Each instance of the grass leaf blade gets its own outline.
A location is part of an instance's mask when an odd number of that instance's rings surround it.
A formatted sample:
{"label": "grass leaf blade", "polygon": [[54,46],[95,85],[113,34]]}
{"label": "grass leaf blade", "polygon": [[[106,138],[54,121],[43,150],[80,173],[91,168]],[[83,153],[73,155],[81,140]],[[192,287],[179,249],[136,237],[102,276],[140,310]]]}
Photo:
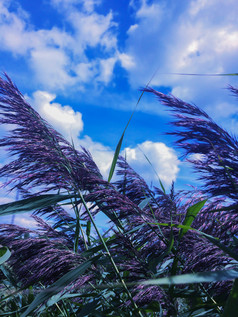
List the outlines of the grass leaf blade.
{"label": "grass leaf blade", "polygon": [[[185,218],[183,222],[183,225],[188,226],[190,227],[195,218],[201,209],[205,204],[207,200],[208,199],[201,201],[191,206],[187,209],[187,212]],[[180,233],[180,240],[188,230],[186,229],[182,229]]]}
{"label": "grass leaf blade", "polygon": [[200,283],[215,282],[228,280],[232,280],[238,278],[238,271],[236,270],[219,270],[221,271],[216,271],[202,272],[196,273],[184,274],[156,279],[150,279],[141,283],[144,285],[174,285],[187,284]]}
{"label": "grass leaf blade", "polygon": [[4,246],[0,248],[0,265],[1,265],[9,259],[11,255],[11,253],[9,249],[6,247]]}
{"label": "grass leaf blade", "polygon": [[0,206],[0,216],[20,213],[32,211],[37,209],[42,208],[49,206],[54,205],[59,202],[67,199],[75,197],[75,195],[69,195],[51,194],[47,194],[45,195],[41,195],[24,199],[9,203],[1,205]]}
{"label": "grass leaf blade", "polygon": [[67,273],[54,283],[48,288],[44,290],[37,295],[34,300],[29,306],[27,310],[20,316],[22,317],[26,317],[33,311],[41,304],[45,301],[52,297],[52,296],[56,294],[66,286],[73,281],[78,277],[84,273],[92,264],[95,260],[96,260],[101,256],[97,256],[93,258],[87,261],[86,261],[77,267]]}
{"label": "grass leaf blade", "polygon": [[238,311],[238,279],[235,279],[232,289],[227,301],[222,317],[225,317],[236,316],[236,315]]}

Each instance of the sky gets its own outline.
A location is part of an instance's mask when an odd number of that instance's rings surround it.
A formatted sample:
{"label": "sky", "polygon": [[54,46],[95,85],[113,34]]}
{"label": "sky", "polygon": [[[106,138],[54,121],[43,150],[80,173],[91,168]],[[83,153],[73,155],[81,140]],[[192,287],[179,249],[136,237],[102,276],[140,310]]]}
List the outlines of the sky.
{"label": "sky", "polygon": [[[230,132],[236,134],[238,119],[238,103],[226,88],[230,84],[238,87],[238,77],[216,76],[207,77],[175,75],[171,73],[199,73],[206,74],[235,73],[238,69],[238,26],[237,22],[238,4],[237,0],[159,0],[155,1],[147,0],[39,0],[35,1],[23,0],[0,0],[0,71],[5,71],[16,84],[27,100],[42,116],[69,140],[73,140],[76,147],[83,146],[91,152],[105,179],[108,177],[111,161],[117,144],[141,93],[140,89],[146,86],[149,81],[153,88],[164,93],[170,93],[188,102],[194,103],[203,109],[219,124]],[[164,134],[172,129],[169,123],[172,118],[151,94],[144,94],[126,132],[122,148],[122,155],[126,155],[128,163],[151,185],[159,186],[158,179],[144,155],[148,157],[167,190],[173,180],[177,189],[189,189],[188,184],[197,184],[189,165],[181,159],[181,152],[173,146],[174,138]],[[0,202],[5,203],[15,198],[1,192]],[[0,164],[4,164],[3,153]]]}

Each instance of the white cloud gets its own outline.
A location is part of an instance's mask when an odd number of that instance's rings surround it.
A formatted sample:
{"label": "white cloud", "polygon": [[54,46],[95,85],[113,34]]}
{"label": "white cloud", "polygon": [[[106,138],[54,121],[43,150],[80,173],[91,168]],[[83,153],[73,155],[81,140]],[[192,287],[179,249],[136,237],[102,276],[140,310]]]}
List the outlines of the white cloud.
{"label": "white cloud", "polygon": [[207,0],[201,0],[197,1],[192,1],[190,5],[189,13],[194,16],[196,16],[202,8],[206,6],[207,2]]}
{"label": "white cloud", "polygon": [[92,12],[94,10],[95,6],[99,5],[101,2],[101,0],[83,0],[83,4],[84,8],[87,12]]}
{"label": "white cloud", "polygon": [[103,143],[93,141],[89,136],[84,136],[84,138],[80,139],[78,139],[77,146],[77,147],[81,146],[87,149],[91,153],[93,158],[104,178],[107,179],[108,177],[114,153],[111,148],[102,144]]}
{"label": "white cloud", "polygon": [[166,73],[234,73],[238,67],[237,55],[238,51],[238,33],[237,16],[238,4],[235,0],[221,1],[212,0],[208,1],[201,0],[187,1],[182,0],[177,2],[171,1],[161,2],[141,0],[142,1],[131,1],[131,4],[136,11],[136,22],[129,28],[125,51],[133,60],[135,67],[127,68],[130,82],[134,88],[146,85],[145,78],[151,78],[154,71],[158,68],[158,72],[152,81],[151,86],[171,86],[173,94],[190,102],[195,102],[200,106],[210,110],[211,115],[215,114],[221,121],[223,116],[223,110],[216,112],[216,103],[226,103],[228,93],[223,89],[228,83],[236,85],[236,77],[193,77],[166,75]]}
{"label": "white cloud", "polygon": [[[0,37],[1,45],[0,50],[4,50],[10,52],[14,55],[24,57],[33,72],[35,80],[39,83],[41,88],[53,89],[55,91],[63,90],[69,87],[76,87],[83,90],[83,84],[98,85],[98,83],[107,84],[112,79],[112,75],[115,63],[118,59],[117,37],[115,31],[117,25],[113,20],[113,15],[111,11],[104,15],[93,11],[94,6],[100,3],[100,1],[80,1],[84,9],[76,7],[77,1],[70,1],[56,0],[51,3],[57,6],[64,22],[67,27],[63,29],[55,26],[49,29],[36,29],[35,26],[30,24],[28,14],[21,9],[17,11],[11,11],[6,2],[0,3]],[[102,53],[100,57],[88,57],[86,50],[95,48]],[[106,58],[102,56],[106,53]]]}
{"label": "white cloud", "polygon": [[57,8],[60,9],[65,8],[63,9],[69,8],[67,9],[71,9],[76,5],[77,5],[81,4],[86,12],[91,12],[94,10],[95,6],[99,5],[101,2],[101,0],[51,0],[51,4]]}
{"label": "white cloud", "polygon": [[[134,168],[136,172],[144,178],[149,185],[152,181],[154,185],[159,185],[158,180],[156,173],[158,174],[163,184],[167,187],[175,180],[179,171],[179,161],[174,150],[163,143],[157,142],[146,141],[141,144],[137,145],[137,147],[133,148],[128,147],[124,149],[124,155],[126,155],[127,162]],[[149,159],[150,164],[146,158],[146,157]],[[150,163],[153,165],[151,167]]]}
{"label": "white cloud", "polygon": [[119,59],[123,68],[128,69],[126,70],[133,68],[135,65],[135,63],[132,56],[128,55],[129,54],[122,53],[120,54],[119,52]]}
{"label": "white cloud", "polygon": [[[163,7],[161,4],[153,2],[149,4],[148,4],[146,0],[142,0],[141,3],[141,5],[136,13],[136,15],[139,19],[155,19],[159,22],[161,18],[163,13]],[[145,21],[147,20],[143,20]]]}
{"label": "white cloud", "polygon": [[36,229],[37,227],[37,223],[31,216],[26,214],[22,214],[20,217],[20,215],[16,215],[15,220],[14,218],[14,223],[22,227],[28,228],[31,229]]}
{"label": "white cloud", "polygon": [[17,14],[9,12],[8,9],[8,5],[9,5],[8,1],[3,1],[0,5],[0,33],[1,47],[2,49],[6,49],[11,51],[14,53],[25,53],[26,51],[26,47],[22,46],[22,40],[21,36],[23,31],[25,28],[25,22],[22,18],[17,16]]}
{"label": "white cloud", "polygon": [[116,58],[109,58],[107,59],[101,59],[100,62],[100,70],[98,78],[98,81],[100,81],[106,84],[108,84],[112,77],[114,67],[117,60]]}
{"label": "white cloud", "polygon": [[[107,179],[113,158],[114,152],[111,148],[95,141],[87,135],[80,137],[80,133],[83,129],[83,122],[81,112],[76,112],[69,106],[63,106],[57,103],[51,102],[57,97],[53,94],[42,91],[36,91],[31,98],[27,97],[27,99],[36,109],[41,115],[45,119],[60,132],[70,141],[73,139],[75,147],[80,150],[81,146],[88,149],[105,179]],[[159,143],[147,141],[134,148],[127,147],[122,153],[123,156],[126,151],[127,161],[133,168],[149,183],[150,181],[157,182],[158,180],[156,175],[144,155],[144,154],[148,157],[162,181],[164,182],[166,186],[170,185],[172,180],[175,180],[179,170],[179,161],[174,150],[168,147],[163,143]]]}
{"label": "white cloud", "polygon": [[[213,25],[207,17],[203,18],[198,10],[196,17],[189,14],[189,5],[183,9],[185,10],[181,12],[177,6],[169,7],[169,1],[167,6],[162,9],[158,4],[155,9],[155,4],[146,4],[146,1],[142,1],[141,7],[137,10],[137,16],[138,20],[136,29],[129,33],[128,48],[129,53],[134,56],[137,61],[145,67],[137,67],[132,74],[134,80],[139,77],[135,76],[140,74],[140,78],[144,77],[146,68],[148,69],[146,73],[151,74],[154,70],[148,65],[154,65],[154,69],[160,63],[160,72],[179,72],[191,70],[189,72],[201,71],[201,65],[207,72],[211,71],[215,72],[219,69],[218,56],[214,56],[214,51],[218,50],[222,47],[226,48],[227,53],[234,46],[227,38],[227,33],[224,29],[225,23]],[[160,84],[172,84],[175,78],[158,76],[153,83]],[[209,12],[212,16],[214,7],[219,6],[219,3],[209,6]],[[165,12],[158,17],[160,11]],[[150,22],[151,28],[147,27]],[[230,45],[225,45],[228,41]],[[165,27],[166,21],[168,25]]]}
{"label": "white cloud", "polygon": [[63,106],[58,103],[51,102],[56,98],[56,95],[43,91],[35,91],[32,98],[26,97],[32,105],[33,105],[43,118],[44,118],[61,133],[66,137],[70,143],[72,138],[75,142],[79,136],[83,129],[83,125],[82,114],[79,112],[75,112],[72,107],[67,105]]}
{"label": "white cloud", "polygon": [[62,106],[61,104],[52,102],[56,97],[56,95],[49,93],[45,91],[36,91],[31,98],[27,96],[27,101],[34,106],[34,107],[44,119],[48,122],[58,131],[59,131],[70,143],[72,139],[75,147],[80,150],[81,146],[87,149],[92,155],[92,156],[104,177],[107,179],[110,168],[112,160],[114,153],[109,147],[103,145],[102,143],[93,141],[90,137],[86,135],[80,138],[80,134],[83,130],[83,124],[82,114],[79,112],[75,112],[72,107],[68,106]]}
{"label": "white cloud", "polygon": [[89,82],[93,79],[95,74],[97,71],[97,67],[96,63],[92,63],[86,62],[88,63],[80,63],[76,65],[74,71],[75,71],[80,82],[85,83]]}
{"label": "white cloud", "polygon": [[[60,132],[70,141],[73,139],[75,147],[80,150],[81,146],[87,149],[91,154],[105,179],[107,179],[114,154],[114,151],[109,147],[95,141],[87,135],[80,137],[80,133],[83,129],[83,122],[81,112],[76,112],[69,106],[63,106],[58,103],[53,102],[57,95],[42,91],[36,91],[31,98],[27,97],[27,99],[36,109],[44,119],[45,119]],[[149,141],[147,141],[134,148],[127,147],[122,153],[123,156],[126,151],[127,161],[137,171],[149,184],[152,180],[155,184],[158,180],[157,177],[150,165],[144,156],[144,154],[148,157],[162,181],[166,186],[170,185],[172,180],[175,180],[179,169],[178,167],[179,161],[174,150],[168,147],[163,143],[156,143]]]}
{"label": "white cloud", "polygon": [[135,25],[131,25],[128,30],[127,32],[128,34],[132,34],[138,27],[140,25],[136,24],[133,24]]}
{"label": "white cloud", "polygon": [[36,75],[36,78],[39,82],[47,84],[47,87],[51,89],[61,89],[70,84],[74,84],[74,80],[67,72],[67,68],[69,61],[65,53],[57,49],[51,49],[47,48],[42,50],[32,50],[30,61],[31,61],[31,67],[34,71]]}
{"label": "white cloud", "polygon": [[116,45],[116,39],[111,33],[110,29],[117,25],[113,21],[113,16],[111,12],[104,16],[96,13],[86,14],[78,11],[72,10],[67,17],[70,22],[74,28],[75,32],[75,36],[77,43],[86,46],[90,46],[94,47],[100,44],[106,48],[106,49],[110,49]]}

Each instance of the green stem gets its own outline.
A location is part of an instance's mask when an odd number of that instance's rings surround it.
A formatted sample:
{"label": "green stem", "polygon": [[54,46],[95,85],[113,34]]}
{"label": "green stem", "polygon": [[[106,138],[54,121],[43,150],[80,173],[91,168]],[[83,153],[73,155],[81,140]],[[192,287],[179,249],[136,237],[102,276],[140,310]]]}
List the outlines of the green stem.
{"label": "green stem", "polygon": [[74,252],[77,253],[78,251],[79,237],[79,233],[81,232],[85,247],[86,250],[88,250],[88,248],[87,241],[86,241],[84,232],[80,222],[80,216],[78,206],[76,203],[76,199],[75,198],[75,203],[72,203],[73,207],[76,217],[76,226],[75,235],[74,248]]}
{"label": "green stem", "polygon": [[117,266],[113,259],[109,250],[104,240],[99,231],[95,222],[89,209],[88,208],[83,196],[80,191],[78,191],[79,195],[84,206],[92,223],[99,238],[104,247],[107,256],[108,256],[111,263],[114,269],[116,274],[125,290],[133,306],[138,313],[139,317],[143,317],[142,313],[138,310],[138,307],[134,301],[130,292],[125,282],[121,276]]}

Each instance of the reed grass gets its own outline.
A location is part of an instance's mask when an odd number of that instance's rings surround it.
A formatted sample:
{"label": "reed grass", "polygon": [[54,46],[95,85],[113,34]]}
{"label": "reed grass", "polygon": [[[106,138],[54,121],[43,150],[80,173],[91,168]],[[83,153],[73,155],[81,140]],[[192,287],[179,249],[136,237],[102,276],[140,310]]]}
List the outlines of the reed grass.
{"label": "reed grass", "polygon": [[[203,183],[203,187],[198,190],[176,191],[173,183],[168,194],[159,178],[160,188],[149,188],[145,181],[131,168],[126,160],[119,155],[125,133],[134,113],[129,120],[117,145],[108,180],[104,180],[87,149],[77,150],[46,122],[26,101],[11,79],[6,75],[0,79],[0,123],[13,127],[7,135],[0,140],[0,146],[7,150],[12,160],[0,169],[0,177],[6,180],[5,185],[12,190],[17,190],[21,198],[17,201],[0,206],[0,215],[13,215],[30,211],[38,225],[36,229],[24,228],[14,224],[0,224],[0,316],[7,316],[142,316],[176,316],[180,317],[199,316],[235,316],[238,308],[238,235],[237,193],[238,173],[238,143],[236,138],[217,125],[207,114],[196,106],[189,104],[170,95],[165,95],[147,86],[142,93],[151,93],[174,115],[172,123],[176,128],[173,133],[177,138],[177,144],[188,158],[191,154],[202,153],[201,159],[190,160]],[[100,212],[108,217],[110,228],[104,235],[94,218]],[[237,96],[238,90],[232,86],[228,88]],[[118,178],[112,183],[112,177],[116,170]]]}

